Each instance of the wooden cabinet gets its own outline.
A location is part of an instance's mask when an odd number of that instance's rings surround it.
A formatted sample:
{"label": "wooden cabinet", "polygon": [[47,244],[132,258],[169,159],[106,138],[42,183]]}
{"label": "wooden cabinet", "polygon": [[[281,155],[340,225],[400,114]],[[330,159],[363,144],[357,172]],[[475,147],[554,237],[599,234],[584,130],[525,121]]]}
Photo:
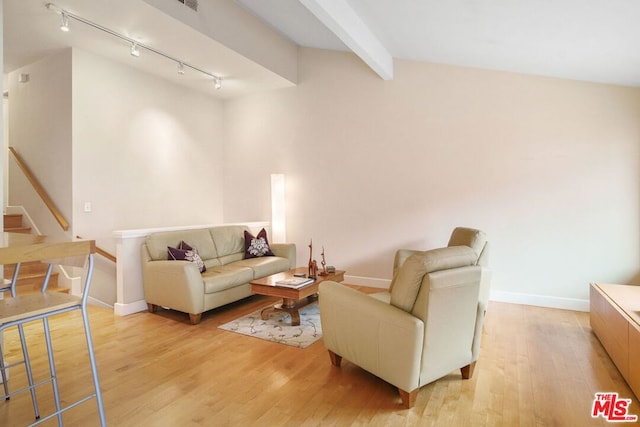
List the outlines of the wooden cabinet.
{"label": "wooden cabinet", "polygon": [[640,396],[640,337],[640,286],[609,284],[591,284],[590,293],[590,319],[591,327],[616,366],[636,396]]}

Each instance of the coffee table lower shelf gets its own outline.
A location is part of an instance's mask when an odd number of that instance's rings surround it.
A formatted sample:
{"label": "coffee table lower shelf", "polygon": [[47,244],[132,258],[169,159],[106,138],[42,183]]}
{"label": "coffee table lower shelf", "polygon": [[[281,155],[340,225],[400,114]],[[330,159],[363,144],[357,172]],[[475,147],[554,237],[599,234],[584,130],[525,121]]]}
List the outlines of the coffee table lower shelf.
{"label": "coffee table lower shelf", "polygon": [[291,317],[291,326],[296,326],[300,325],[300,317],[299,310],[310,303],[316,301],[319,283],[326,280],[341,282],[344,280],[344,275],[345,271],[338,270],[325,276],[318,276],[314,282],[297,289],[277,286],[275,282],[293,277],[296,274],[306,273],[307,267],[301,267],[285,272],[279,273],[251,281],[252,293],[256,294],[279,297],[283,299],[282,303],[275,304],[262,310],[261,318],[266,321],[272,313],[280,311],[288,313]]}

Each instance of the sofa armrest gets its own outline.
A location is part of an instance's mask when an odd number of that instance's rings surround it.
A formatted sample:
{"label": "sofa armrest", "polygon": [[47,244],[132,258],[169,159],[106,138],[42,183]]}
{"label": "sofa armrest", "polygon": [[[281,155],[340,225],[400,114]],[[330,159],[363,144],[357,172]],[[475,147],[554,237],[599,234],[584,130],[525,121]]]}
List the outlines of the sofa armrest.
{"label": "sofa armrest", "polygon": [[324,343],[328,349],[401,389],[407,391],[411,391],[419,387],[421,357],[424,335],[424,325],[421,320],[398,308],[343,285],[332,281],[324,281],[319,286],[319,300]]}
{"label": "sofa armrest", "polygon": [[198,314],[204,311],[203,279],[196,265],[189,261],[159,260],[155,261],[151,260],[145,245],[142,246],[142,268],[145,299],[148,303],[166,307],[192,314]]}
{"label": "sofa armrest", "polygon": [[292,243],[271,243],[270,247],[275,256],[289,259],[290,270],[296,267],[296,245]]}

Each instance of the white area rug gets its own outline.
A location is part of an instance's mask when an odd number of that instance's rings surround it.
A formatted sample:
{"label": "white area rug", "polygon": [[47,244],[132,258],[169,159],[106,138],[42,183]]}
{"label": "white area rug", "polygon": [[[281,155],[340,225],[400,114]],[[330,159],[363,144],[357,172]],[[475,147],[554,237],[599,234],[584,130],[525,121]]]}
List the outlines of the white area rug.
{"label": "white area rug", "polygon": [[275,312],[271,314],[268,320],[262,320],[260,314],[262,310],[258,310],[250,314],[222,325],[218,328],[225,330],[242,334],[278,343],[301,348],[306,348],[322,337],[319,308],[317,302],[304,307],[300,311],[300,319],[301,321],[299,326],[290,326],[291,318],[289,314],[282,312]]}

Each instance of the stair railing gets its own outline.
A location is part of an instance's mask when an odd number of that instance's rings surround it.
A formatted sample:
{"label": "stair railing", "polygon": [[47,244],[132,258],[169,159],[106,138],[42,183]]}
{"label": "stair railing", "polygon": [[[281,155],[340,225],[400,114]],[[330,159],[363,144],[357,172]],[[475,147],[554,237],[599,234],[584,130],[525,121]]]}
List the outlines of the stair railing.
{"label": "stair railing", "polygon": [[34,189],[64,231],[69,230],[69,224],[64,217],[51,198],[22,158],[13,147],[9,147],[9,150],[14,157],[17,164],[31,184]]}
{"label": "stair railing", "polygon": [[[117,258],[113,255],[107,251],[98,246],[96,246],[96,253],[115,263],[117,262]],[[75,238],[83,240],[84,238],[78,235]]]}

